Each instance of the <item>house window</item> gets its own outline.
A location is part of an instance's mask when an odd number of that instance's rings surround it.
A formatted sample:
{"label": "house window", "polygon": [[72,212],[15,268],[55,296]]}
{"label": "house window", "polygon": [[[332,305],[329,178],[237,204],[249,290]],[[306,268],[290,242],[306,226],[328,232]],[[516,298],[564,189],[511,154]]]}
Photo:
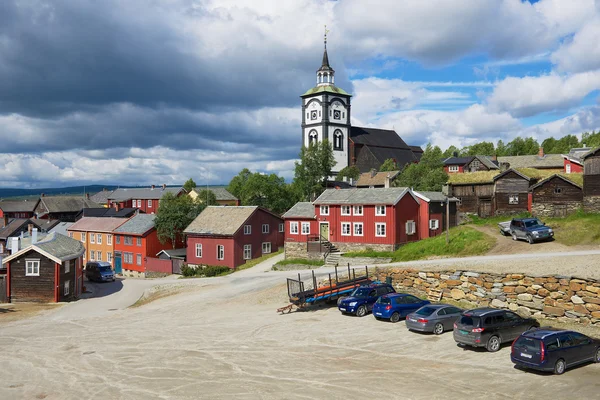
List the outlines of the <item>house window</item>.
{"label": "house window", "polygon": [[251,225],[244,225],[244,235],[250,235],[251,233]]}
{"label": "house window", "polygon": [[26,276],[39,276],[40,274],[40,260],[25,260],[26,266]]}
{"label": "house window", "polygon": [[101,251],[97,251],[97,261],[102,261],[102,253]]}
{"label": "house window", "polygon": [[321,205],[320,208],[320,215],[329,215],[329,206],[327,205]]}
{"label": "house window", "polygon": [[97,244],[102,244],[102,234],[97,234]]}
{"label": "house window", "polygon": [[386,214],[386,206],[382,205],[383,206],[376,206],[375,215],[378,216],[385,216]]}
{"label": "house window", "polygon": [[308,222],[302,222],[301,229],[302,227],[302,234],[304,235],[306,235],[310,234],[310,223]]}
{"label": "house window", "polygon": [[363,206],[361,205],[356,205],[354,206],[353,207],[353,211],[354,215],[363,215]]}
{"label": "house window", "polygon": [[224,260],[224,246],[222,245],[217,245],[217,259],[220,260]]}
{"label": "house window", "polygon": [[262,244],[262,254],[267,254],[271,253],[271,243],[269,242],[265,242],[263,243]]}
{"label": "house window", "polygon": [[284,232],[284,225],[285,224],[281,223],[279,225],[279,232],[282,233]]}
{"label": "house window", "polygon": [[148,200],[147,202],[147,206],[148,208],[152,208],[152,200]]}
{"label": "house window", "polygon": [[124,263],[129,264],[133,264],[133,253],[125,252],[123,255]]}
{"label": "house window", "polygon": [[411,235],[415,234],[416,230],[416,225],[414,221],[412,220],[408,221],[407,220],[405,227],[406,233],[407,235]]}
{"label": "house window", "polygon": [[341,208],[341,215],[350,215],[351,213],[351,206],[347,205],[342,205]]}
{"label": "house window", "polygon": [[269,224],[262,224],[262,233],[264,234],[268,234],[269,232]]}
{"label": "house window", "polygon": [[86,261],[86,253],[84,252],[82,257],[84,261],[85,259]]}
{"label": "house window", "polygon": [[141,237],[137,237],[136,240],[136,245],[138,246],[142,246],[142,239]]}
{"label": "house window", "polygon": [[116,244],[120,244],[120,236],[118,235],[114,238],[116,238]]}
{"label": "house window", "polygon": [[509,195],[509,204],[514,204],[512,205],[519,204],[519,199],[518,195]]}
{"label": "house window", "polygon": [[[334,134],[334,150],[343,151],[343,141],[344,137],[343,133],[339,130],[336,130]],[[339,120],[339,113],[338,111],[336,115]]]}
{"label": "house window", "polygon": [[459,166],[455,165],[451,165],[448,167],[448,171],[451,172],[459,172]]}
{"label": "house window", "polygon": [[69,232],[69,237],[72,238],[73,238],[73,232]]}
{"label": "house window", "polygon": [[141,208],[142,204],[142,200],[137,200],[137,207],[140,208]]}
{"label": "house window", "polygon": [[569,174],[571,173],[571,165],[569,164],[567,164],[565,168],[566,168],[566,173]]}
{"label": "house window", "polygon": [[108,234],[107,235],[107,245],[112,245],[112,235]]}
{"label": "house window", "polygon": [[431,219],[430,221],[429,219],[429,229],[434,230],[438,229],[439,227],[439,220],[435,219]]}
{"label": "house window", "polygon": [[249,244],[245,244],[243,250],[243,258],[244,260],[248,260],[252,258],[251,253],[251,245]]}
{"label": "house window", "polygon": [[68,279],[64,284],[64,296],[65,296],[69,295],[70,291],[70,282]]}
{"label": "house window", "polygon": [[69,273],[70,271],[70,260],[66,260],[64,265],[65,269],[65,273]]}
{"label": "house window", "polygon": [[107,258],[107,262],[111,263],[112,265],[112,258],[113,254],[111,252],[107,252],[106,254]]}
{"label": "house window", "polygon": [[83,232],[81,234],[81,240],[82,242],[86,242],[86,234],[87,233]]}
{"label": "house window", "polygon": [[350,236],[351,234],[351,224],[348,222],[342,222],[341,227],[342,225],[342,236]]}
{"label": "house window", "polygon": [[298,234],[298,222],[290,222],[290,234]]}
{"label": "house window", "polygon": [[376,223],[376,236],[379,237],[385,237],[386,235],[386,224],[384,223]]}
{"label": "house window", "polygon": [[363,223],[354,223],[354,236],[363,236]]}
{"label": "house window", "polygon": [[95,251],[90,251],[90,261],[95,261]]}
{"label": "house window", "polygon": [[133,241],[131,236],[124,236],[124,244],[127,245],[132,245],[133,243]]}
{"label": "house window", "polygon": [[94,244],[95,242],[95,234],[91,233],[90,236],[90,243]]}
{"label": "house window", "polygon": [[196,253],[196,257],[198,258],[202,258],[202,244],[198,243],[195,246]]}
{"label": "house window", "polygon": [[555,187],[554,190],[554,194],[561,194],[562,192],[562,188],[558,187]]}
{"label": "house window", "polygon": [[136,254],[136,264],[139,266],[143,265],[142,264],[142,255],[140,254]]}

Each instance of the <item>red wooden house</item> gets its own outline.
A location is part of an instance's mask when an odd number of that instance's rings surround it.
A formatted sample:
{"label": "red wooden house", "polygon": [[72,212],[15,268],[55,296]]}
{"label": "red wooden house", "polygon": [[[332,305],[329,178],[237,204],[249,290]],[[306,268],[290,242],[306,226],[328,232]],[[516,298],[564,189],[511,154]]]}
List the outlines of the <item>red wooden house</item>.
{"label": "red wooden house", "polygon": [[146,276],[148,257],[154,258],[161,250],[174,248],[170,242],[163,244],[159,241],[157,231],[154,223],[155,215],[149,214],[139,214],[134,216],[124,223],[113,230],[114,242],[114,267],[116,273],[121,273],[126,276]]}
{"label": "red wooden house", "polygon": [[83,244],[79,241],[57,233],[40,234],[34,229],[33,236],[26,238],[13,238],[12,254],[2,260],[7,269],[6,294],[10,302],[57,302],[75,299],[82,293],[83,285],[83,263],[82,256],[85,250]]}
{"label": "red wooden house", "polygon": [[414,195],[419,199],[420,206],[419,211],[419,238],[423,239],[440,235],[446,230],[446,215],[449,208],[449,226],[453,227],[457,225],[457,207],[458,199],[454,198],[447,198],[442,192],[436,192],[420,191],[422,192],[413,191]]}
{"label": "red wooden house", "polygon": [[255,206],[209,206],[185,229],[184,233],[187,237],[187,262],[192,265],[220,265],[235,268],[249,260],[277,250],[283,245],[284,237],[284,226],[282,218],[262,208]]}
{"label": "red wooden house", "polygon": [[562,156],[564,160],[564,167],[563,172],[568,174],[573,173],[583,173],[583,166],[584,162],[583,160],[583,156],[593,150],[593,148],[584,147],[582,148],[572,148],[568,154]]}
{"label": "red wooden house", "polygon": [[162,187],[156,187],[153,185],[149,188],[120,188],[113,191],[108,197],[108,207],[113,207],[118,209],[129,208],[136,208],[145,213],[150,214],[155,214],[158,210],[160,199],[167,193],[171,193],[178,196],[186,192],[182,187],[167,187],[166,185],[162,185]]}
{"label": "red wooden house", "polygon": [[4,219],[4,220],[16,218],[18,219],[29,218],[33,218],[35,213],[34,212],[40,200],[39,198],[34,200],[16,201],[0,201],[0,219]]}

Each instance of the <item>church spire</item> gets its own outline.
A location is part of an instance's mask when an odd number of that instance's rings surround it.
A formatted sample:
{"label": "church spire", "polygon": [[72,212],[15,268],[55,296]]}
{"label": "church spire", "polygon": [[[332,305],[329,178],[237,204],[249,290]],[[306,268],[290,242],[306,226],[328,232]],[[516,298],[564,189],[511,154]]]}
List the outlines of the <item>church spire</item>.
{"label": "church spire", "polygon": [[327,35],[328,31],[325,24],[324,41],[324,51],[322,60],[322,64],[317,73],[317,86],[334,85],[334,75],[335,71],[331,67],[329,63],[328,55],[327,50]]}

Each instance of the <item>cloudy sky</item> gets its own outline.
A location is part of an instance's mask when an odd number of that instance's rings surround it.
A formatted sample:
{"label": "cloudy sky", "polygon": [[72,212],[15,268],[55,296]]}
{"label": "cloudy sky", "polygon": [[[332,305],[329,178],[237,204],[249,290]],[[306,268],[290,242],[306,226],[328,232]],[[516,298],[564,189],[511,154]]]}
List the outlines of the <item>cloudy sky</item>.
{"label": "cloudy sky", "polygon": [[313,86],[322,55],[324,23],[330,29],[328,47],[338,86],[353,94],[353,124],[394,129],[410,144],[469,145],[481,140],[510,140],[517,136],[532,136],[541,139],[600,128],[600,0],[543,0],[536,2],[513,0],[386,0],[290,0],[1,0],[0,11],[0,187],[52,187],[83,184],[180,184],[191,176],[200,184],[225,184],[243,168],[291,177],[300,146],[300,94]]}

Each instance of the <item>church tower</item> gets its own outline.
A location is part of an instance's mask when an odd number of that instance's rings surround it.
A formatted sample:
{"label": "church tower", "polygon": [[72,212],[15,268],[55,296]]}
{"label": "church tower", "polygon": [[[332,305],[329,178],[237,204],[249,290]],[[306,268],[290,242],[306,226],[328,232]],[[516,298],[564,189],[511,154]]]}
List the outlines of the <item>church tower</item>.
{"label": "church tower", "polygon": [[333,148],[333,152],[336,163],[332,172],[334,176],[343,168],[349,165],[350,104],[351,95],[334,85],[334,79],[335,71],[330,67],[327,50],[327,30],[325,30],[324,43],[324,50],[321,67],[317,71],[316,86],[309,90],[301,96],[302,100],[302,134],[303,146],[308,147],[310,143],[327,139]]}

